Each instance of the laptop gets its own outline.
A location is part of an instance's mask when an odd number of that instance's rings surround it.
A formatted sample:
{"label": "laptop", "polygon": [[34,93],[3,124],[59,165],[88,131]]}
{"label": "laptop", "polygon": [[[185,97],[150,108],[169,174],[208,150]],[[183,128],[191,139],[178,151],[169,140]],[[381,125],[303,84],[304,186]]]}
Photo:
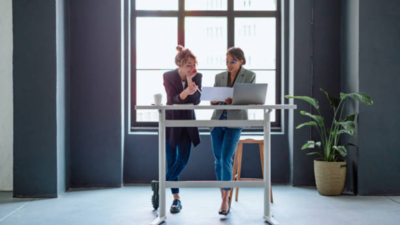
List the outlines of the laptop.
{"label": "laptop", "polygon": [[265,104],[266,97],[268,84],[258,84],[260,83],[255,84],[251,83],[252,84],[246,83],[238,83],[234,85],[234,88],[232,104],[233,105],[240,105],[261,104]]}

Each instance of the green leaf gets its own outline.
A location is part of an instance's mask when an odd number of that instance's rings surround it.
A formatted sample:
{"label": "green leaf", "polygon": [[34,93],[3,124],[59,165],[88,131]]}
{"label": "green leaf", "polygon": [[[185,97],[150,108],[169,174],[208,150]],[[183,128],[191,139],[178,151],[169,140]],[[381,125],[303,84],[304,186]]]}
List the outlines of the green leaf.
{"label": "green leaf", "polygon": [[296,127],[296,129],[299,129],[304,126],[314,126],[318,128],[318,124],[316,122],[312,121],[308,122],[301,124]]}
{"label": "green leaf", "polygon": [[316,144],[314,143],[307,143],[303,145],[301,149],[302,150],[306,149],[311,146],[314,146]]}
{"label": "green leaf", "polygon": [[307,155],[313,155],[317,154],[321,156],[322,158],[322,154],[319,152],[309,152],[311,153],[307,153]]}
{"label": "green leaf", "polygon": [[372,99],[368,94],[361,92],[357,92],[355,93],[351,93],[347,94],[343,93],[340,94],[342,100],[343,100],[348,97],[350,97],[358,101],[367,105],[371,105],[373,104],[373,100]]}
{"label": "green leaf", "polygon": [[311,146],[316,146],[320,148],[321,146],[321,144],[316,142],[312,143],[307,143],[302,146],[301,150],[304,150],[310,147]]}
{"label": "green leaf", "polygon": [[347,154],[347,149],[343,146],[333,146],[332,148],[339,152],[342,157],[345,157]]}
{"label": "green leaf", "polygon": [[330,102],[331,106],[335,109],[337,108],[340,102],[340,100],[332,96],[327,92],[321,88],[320,91],[321,91],[325,93],[327,97]]}
{"label": "green leaf", "polygon": [[316,121],[320,126],[323,126],[323,119],[324,121],[323,117],[317,115],[313,115],[307,112],[303,111],[299,112],[303,115],[309,116],[310,117]]}
{"label": "green leaf", "polygon": [[342,134],[346,134],[345,133],[352,135],[345,130],[343,129],[337,132],[332,132],[332,133],[333,136],[337,136]]}
{"label": "green leaf", "polygon": [[335,121],[335,124],[340,125],[341,125],[343,129],[336,133],[339,133],[337,134],[347,133],[351,135],[355,135],[355,125],[353,121],[347,121],[339,122]]}
{"label": "green leaf", "polygon": [[355,121],[355,119],[358,114],[359,113],[356,113],[351,115],[345,116],[347,117],[343,120],[346,121]]}
{"label": "green leaf", "polygon": [[296,99],[302,100],[307,102],[314,106],[317,109],[319,109],[319,104],[317,100],[313,98],[306,96],[294,96],[286,95],[285,97],[289,99],[291,98]]}

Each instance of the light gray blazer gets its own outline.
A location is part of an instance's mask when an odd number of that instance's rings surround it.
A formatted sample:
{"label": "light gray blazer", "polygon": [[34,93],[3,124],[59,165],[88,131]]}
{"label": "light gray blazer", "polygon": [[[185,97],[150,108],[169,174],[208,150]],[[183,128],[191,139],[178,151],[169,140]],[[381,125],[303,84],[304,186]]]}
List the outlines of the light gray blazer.
{"label": "light gray blazer", "polygon": [[[235,81],[234,86],[239,83],[255,83],[256,79],[256,74],[253,72],[242,67],[241,68],[237,76]],[[248,119],[247,110],[227,110],[227,119],[230,120],[246,120]],[[227,71],[220,73],[215,76],[215,82],[214,87],[227,87],[228,79],[228,71]],[[223,110],[215,110],[213,114],[211,119],[214,120],[219,120],[223,112]],[[219,102],[218,105],[225,105],[225,102]]]}

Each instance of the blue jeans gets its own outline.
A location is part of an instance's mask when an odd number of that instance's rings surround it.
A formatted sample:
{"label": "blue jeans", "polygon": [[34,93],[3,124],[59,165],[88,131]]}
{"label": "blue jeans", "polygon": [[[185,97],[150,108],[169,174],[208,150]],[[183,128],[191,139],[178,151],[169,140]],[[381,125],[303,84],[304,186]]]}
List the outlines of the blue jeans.
{"label": "blue jeans", "polygon": [[[211,132],[212,142],[212,146],[215,159],[215,168],[216,176],[218,181],[231,181],[232,179],[233,162],[233,158],[237,145],[239,141],[242,129],[240,128],[215,127]],[[224,111],[219,120],[226,120],[227,116],[226,111]],[[229,191],[231,188],[222,188],[222,190]]]}
{"label": "blue jeans", "polygon": [[[182,172],[186,166],[189,160],[191,152],[192,146],[192,144],[189,137],[188,138],[188,133],[186,129],[183,129],[182,134],[182,136],[187,135],[187,137],[181,139],[181,140],[176,147],[176,148],[171,147],[168,140],[166,140],[166,149],[167,167],[166,180],[169,181],[179,181],[179,176]],[[173,194],[175,194],[179,193],[179,189],[177,188],[171,188],[172,195]]]}

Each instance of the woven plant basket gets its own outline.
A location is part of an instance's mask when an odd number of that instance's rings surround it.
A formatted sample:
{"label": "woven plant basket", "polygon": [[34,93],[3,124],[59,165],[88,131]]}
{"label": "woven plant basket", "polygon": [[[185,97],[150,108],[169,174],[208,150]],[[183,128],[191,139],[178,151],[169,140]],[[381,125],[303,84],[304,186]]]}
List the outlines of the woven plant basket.
{"label": "woven plant basket", "polygon": [[320,159],[314,159],[314,169],[316,184],[318,191],[320,195],[329,196],[334,196],[341,195],[343,191],[345,182],[347,162],[346,161],[338,162],[327,162]]}

